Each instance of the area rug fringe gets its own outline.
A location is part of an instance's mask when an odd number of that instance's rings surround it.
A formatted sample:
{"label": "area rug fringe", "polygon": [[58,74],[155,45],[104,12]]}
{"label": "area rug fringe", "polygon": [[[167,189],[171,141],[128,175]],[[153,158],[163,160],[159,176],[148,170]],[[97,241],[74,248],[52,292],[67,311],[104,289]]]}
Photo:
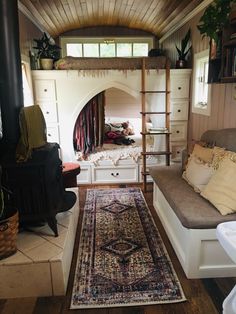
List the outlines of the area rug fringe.
{"label": "area rug fringe", "polygon": [[[87,194],[82,223],[75,277],[71,303],[71,309],[87,309],[100,308],[123,307],[176,303],[186,301],[184,293],[161,237],[157,229],[153,218],[140,188],[121,188],[119,189],[91,189],[87,190]],[[138,247],[135,247],[136,243],[128,240],[126,244],[123,236],[123,243],[119,242],[117,239],[109,244],[109,238],[106,238],[104,247],[99,244],[96,248],[96,230],[90,231],[90,237],[93,231],[93,235],[91,241],[94,246],[94,250],[92,254],[90,254],[91,252],[84,253],[85,245],[85,239],[84,234],[89,232],[88,216],[87,216],[93,212],[95,216],[97,211],[103,209],[101,213],[106,219],[106,215],[111,216],[113,210],[113,215],[124,215],[133,207],[122,203],[124,198],[119,197],[117,202],[114,206],[114,209],[109,204],[113,202],[108,198],[112,196],[110,195],[122,193],[129,195],[130,192],[136,200],[136,204],[143,202],[148,218],[153,225],[149,228],[154,228],[156,233],[154,236],[158,236],[155,240],[160,242],[160,247],[159,249],[167,261],[167,267],[173,274],[166,275],[166,269],[160,270],[164,273],[160,275],[169,281],[173,281],[174,289],[178,292],[175,299],[171,295],[169,299],[163,300],[159,299],[155,300],[142,300],[142,295],[145,295],[146,292],[139,291],[140,295],[139,296],[137,291],[132,292],[135,298],[141,300],[119,300],[115,294],[110,291],[110,297],[103,302],[101,298],[96,304],[96,294],[93,293],[94,286],[85,286],[84,282],[91,284],[93,280],[92,278],[97,272],[104,281],[104,286],[111,284],[112,288],[113,279],[105,271],[104,277],[101,275],[100,270],[94,269],[90,267],[94,262],[94,257],[96,253],[95,249],[101,249],[102,253],[97,253],[98,260],[104,254],[111,254],[113,259],[117,258],[118,264],[120,263],[122,269],[122,261],[118,260],[124,258],[124,268],[126,268],[126,264],[129,264],[129,259],[138,252]],[[95,197],[101,197],[103,196],[102,202],[104,206],[97,205],[99,202],[95,201]],[[139,278],[141,283],[146,280],[145,274]],[[122,246],[127,246],[130,251],[124,252]],[[116,252],[116,245],[121,248],[121,252]],[[85,296],[91,294],[91,302]],[[108,294],[107,292],[103,294],[106,299]],[[114,280],[114,288],[117,284],[115,280]],[[86,255],[85,259],[82,258],[83,254]],[[87,278],[81,280],[86,274]],[[112,299],[112,295],[116,296],[114,300]],[[101,291],[103,289],[101,284],[100,289]],[[171,284],[168,281],[166,285]],[[123,291],[121,295],[126,294]],[[118,202],[121,198],[122,202]],[[96,227],[96,223],[94,223],[95,229]],[[83,265],[81,268],[81,260]],[[95,207],[100,206],[100,209]],[[101,196],[98,196],[100,192]],[[104,227],[106,230],[107,226]]]}

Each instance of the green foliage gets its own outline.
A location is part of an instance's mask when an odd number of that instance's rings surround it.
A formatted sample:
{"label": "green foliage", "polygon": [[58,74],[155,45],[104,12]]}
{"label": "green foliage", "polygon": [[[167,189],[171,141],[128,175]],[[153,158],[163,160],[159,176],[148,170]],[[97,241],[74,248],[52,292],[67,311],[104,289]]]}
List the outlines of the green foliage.
{"label": "green foliage", "polygon": [[200,22],[197,26],[198,29],[202,35],[202,39],[203,38],[207,35],[210,39],[214,39],[214,40],[217,44],[219,40],[219,34],[223,29],[223,27],[227,26],[229,23],[229,14],[231,10],[231,8],[230,4],[232,3],[236,3],[236,0],[214,0],[206,9],[203,14],[199,21]]}
{"label": "green foliage", "polygon": [[53,43],[53,41],[51,37],[47,36],[47,35],[44,31],[42,38],[40,39],[34,39],[35,43],[36,41],[37,46],[33,47],[33,48],[38,50],[37,57],[40,58],[44,58],[59,59],[60,57],[60,50],[61,48]]}
{"label": "green foliage", "polygon": [[190,40],[190,36],[191,34],[190,29],[189,29],[185,36],[182,40],[181,42],[181,46],[179,49],[175,44],[178,54],[179,60],[183,60],[184,61],[187,55],[191,48],[191,46],[190,46],[187,48],[188,45]]}

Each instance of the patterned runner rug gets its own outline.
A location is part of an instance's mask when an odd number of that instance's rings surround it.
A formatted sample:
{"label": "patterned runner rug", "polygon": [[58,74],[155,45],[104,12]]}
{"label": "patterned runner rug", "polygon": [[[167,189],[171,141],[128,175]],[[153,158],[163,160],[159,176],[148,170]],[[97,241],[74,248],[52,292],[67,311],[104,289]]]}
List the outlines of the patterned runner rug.
{"label": "patterned runner rug", "polygon": [[186,300],[181,287],[161,238],[140,189],[136,188],[121,188],[119,189],[98,189],[88,190],[84,212],[74,284],[72,295],[71,309],[126,306],[144,305],[179,302]]}

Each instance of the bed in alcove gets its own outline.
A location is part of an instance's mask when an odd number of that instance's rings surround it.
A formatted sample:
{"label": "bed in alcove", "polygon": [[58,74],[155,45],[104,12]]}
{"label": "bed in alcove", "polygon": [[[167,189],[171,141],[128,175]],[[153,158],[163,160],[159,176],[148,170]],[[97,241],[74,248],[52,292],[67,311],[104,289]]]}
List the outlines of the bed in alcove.
{"label": "bed in alcove", "polygon": [[[110,88],[93,97],[84,107],[81,111],[76,121],[73,134],[74,147],[78,161],[89,161],[97,166],[102,161],[109,161],[116,166],[119,161],[129,159],[137,163],[140,161],[142,148],[141,123],[142,123],[139,112],[140,108],[139,100],[125,92],[116,88]],[[154,139],[151,135],[148,139],[148,150],[151,151],[153,149]],[[151,120],[147,124],[147,128],[152,125]]]}

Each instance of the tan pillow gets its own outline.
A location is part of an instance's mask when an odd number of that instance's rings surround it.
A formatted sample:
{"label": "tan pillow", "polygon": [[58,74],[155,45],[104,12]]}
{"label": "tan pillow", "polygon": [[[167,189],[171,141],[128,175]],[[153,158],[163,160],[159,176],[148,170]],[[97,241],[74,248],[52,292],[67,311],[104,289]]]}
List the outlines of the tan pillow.
{"label": "tan pillow", "polygon": [[206,163],[211,163],[213,158],[213,149],[211,148],[204,147],[198,144],[195,144],[194,147],[192,154],[193,155],[197,157],[201,160],[205,162]]}
{"label": "tan pillow", "polygon": [[200,194],[212,203],[219,211],[223,215],[225,215],[236,212],[236,186],[235,182],[236,178],[236,163],[229,158],[225,158],[220,164],[218,169],[211,178],[207,185]]}
{"label": "tan pillow", "polygon": [[201,162],[199,159],[194,156],[192,156],[189,160],[188,164],[185,171],[183,173],[182,177],[193,187],[196,192],[200,193],[202,190],[208,183],[214,172],[214,170],[211,166],[206,163]]}

